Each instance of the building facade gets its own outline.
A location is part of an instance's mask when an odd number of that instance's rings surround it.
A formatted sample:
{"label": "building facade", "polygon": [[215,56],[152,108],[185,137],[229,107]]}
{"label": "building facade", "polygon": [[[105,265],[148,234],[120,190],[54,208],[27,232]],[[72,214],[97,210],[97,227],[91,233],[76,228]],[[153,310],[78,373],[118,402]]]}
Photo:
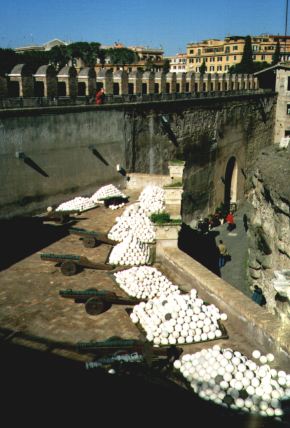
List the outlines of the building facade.
{"label": "building facade", "polygon": [[173,56],[166,57],[170,62],[170,69],[169,71],[173,73],[174,72],[178,73],[181,72],[186,72],[187,64],[186,65],[187,59],[187,54],[185,53],[178,53],[177,55]]}
{"label": "building facade", "polygon": [[48,51],[52,49],[53,47],[58,46],[66,46],[70,43],[61,40],[59,39],[54,39],[42,45],[30,45],[22,47],[15,48],[14,51],[18,53],[23,53],[31,51]]}
{"label": "building facade", "polygon": [[[227,73],[230,67],[241,62],[245,43],[245,36],[228,36],[224,40],[214,39],[208,39],[201,42],[187,44],[187,71],[199,72],[203,62],[206,64],[206,73]],[[281,61],[290,61],[290,36],[270,35],[263,35],[259,36],[251,36],[253,56],[254,61],[260,62],[264,61],[271,64],[273,55],[278,41],[280,42]]]}

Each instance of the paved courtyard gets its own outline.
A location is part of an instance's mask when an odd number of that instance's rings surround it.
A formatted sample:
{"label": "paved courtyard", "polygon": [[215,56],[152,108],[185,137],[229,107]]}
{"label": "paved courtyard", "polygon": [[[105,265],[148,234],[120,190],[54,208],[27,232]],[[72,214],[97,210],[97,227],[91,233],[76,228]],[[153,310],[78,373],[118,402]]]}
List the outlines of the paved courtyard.
{"label": "paved courtyard", "polygon": [[[122,393],[125,384],[134,386],[134,380],[119,378],[120,384],[99,373],[97,378],[89,371],[84,370],[84,363],[95,360],[92,353],[79,353],[76,344],[80,341],[103,340],[113,336],[117,336],[128,339],[142,339],[142,333],[131,321],[126,311],[126,306],[113,305],[109,310],[97,316],[88,315],[83,304],[76,304],[73,300],[61,298],[58,291],[62,289],[83,290],[90,288],[113,291],[118,295],[126,297],[126,293],[117,286],[108,272],[86,269],[73,276],[64,276],[55,263],[41,260],[40,253],[58,253],[82,255],[94,262],[106,263],[111,246],[103,244],[95,248],[85,248],[78,236],[67,234],[68,225],[38,224],[36,230],[22,223],[14,231],[8,228],[7,235],[14,244],[14,251],[5,253],[8,259],[4,261],[5,268],[0,273],[0,337],[3,351],[9,347],[9,352],[2,352],[2,372],[13,373],[12,381],[5,384],[7,396],[25,402],[26,385],[32,384],[34,388],[33,398],[37,400],[37,389],[57,384],[54,394],[54,404],[58,396],[61,400],[69,397],[83,399],[88,394],[82,395],[82,387],[94,389],[96,384],[102,385],[102,404],[105,399],[123,402]],[[184,352],[193,352],[212,346],[217,343],[224,347],[231,347],[239,350],[249,357],[255,346],[255,338],[246,337],[234,326],[227,321],[223,322],[230,338],[191,345],[184,346]],[[122,213],[124,208],[114,211],[101,206],[75,217],[75,226],[107,233],[114,223],[116,217]],[[178,395],[184,406],[196,400],[195,406],[206,413],[209,409],[202,400],[193,397],[185,392]],[[159,383],[155,385],[154,390],[150,389],[150,398],[152,402],[156,401],[158,393],[167,394],[172,390],[170,384],[163,384],[159,378]],[[170,279],[174,277],[173,273],[156,264],[159,269]],[[137,201],[138,193],[128,193],[131,202]],[[243,418],[240,427],[248,426]],[[78,382],[82,385],[81,389],[75,389]],[[216,405],[209,411],[214,411]],[[16,391],[22,396],[15,395]],[[108,388],[112,390],[109,395]],[[262,425],[271,427],[275,425]],[[177,284],[182,288],[183,284]]]}

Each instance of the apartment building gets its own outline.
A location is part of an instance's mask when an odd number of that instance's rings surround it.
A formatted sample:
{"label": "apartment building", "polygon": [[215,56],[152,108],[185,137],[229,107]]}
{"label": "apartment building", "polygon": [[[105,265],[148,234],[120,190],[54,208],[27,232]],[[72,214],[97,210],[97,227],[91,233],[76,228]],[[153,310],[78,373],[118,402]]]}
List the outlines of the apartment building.
{"label": "apartment building", "polygon": [[[187,62],[186,70],[189,71],[199,72],[203,61],[205,63],[208,73],[227,73],[230,67],[237,64],[241,61],[244,49],[245,41],[245,36],[228,36],[224,40],[214,39],[208,39],[201,42],[187,44]],[[253,55],[253,60],[271,63],[278,39],[280,43],[281,57],[281,61],[290,61],[290,36],[270,35],[262,35],[258,36],[251,36]]]}
{"label": "apartment building", "polygon": [[168,59],[170,62],[170,67],[169,71],[172,72],[178,73],[181,72],[186,72],[187,62],[187,54],[185,53],[178,53],[178,54],[174,56],[170,56],[164,57],[164,59]]}

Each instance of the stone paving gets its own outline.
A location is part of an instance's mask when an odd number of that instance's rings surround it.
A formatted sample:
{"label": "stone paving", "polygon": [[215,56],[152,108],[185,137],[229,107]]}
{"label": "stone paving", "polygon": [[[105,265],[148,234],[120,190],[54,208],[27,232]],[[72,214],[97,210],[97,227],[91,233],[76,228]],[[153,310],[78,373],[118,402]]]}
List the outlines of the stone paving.
{"label": "stone paving", "polygon": [[[128,393],[131,385],[134,390],[136,380],[121,377],[114,382],[100,373],[96,376],[92,373],[83,370],[83,363],[94,359],[93,353],[82,354],[77,352],[76,343],[80,341],[103,340],[113,336],[138,339],[142,338],[142,333],[131,321],[124,306],[114,305],[107,311],[97,316],[88,315],[83,304],[76,304],[73,300],[60,298],[59,289],[81,289],[94,288],[112,290],[122,297],[127,295],[115,284],[109,272],[86,269],[71,277],[63,276],[59,268],[54,263],[41,260],[39,255],[44,252],[74,254],[83,255],[96,262],[106,262],[111,246],[103,244],[93,249],[84,247],[78,236],[67,235],[59,239],[21,259],[0,273],[0,343],[13,344],[17,351],[3,355],[3,364],[9,367],[9,375],[13,371],[13,382],[4,383],[6,394],[13,401],[17,400],[18,406],[22,401],[26,407],[30,401],[26,388],[30,382],[35,390],[32,396],[37,405],[44,406],[37,392],[38,388],[55,406],[59,406],[59,401],[90,400],[101,390],[103,395],[96,395],[104,407],[105,401],[127,404],[122,392],[126,382]],[[184,352],[188,353],[211,347],[215,344],[238,349],[250,358],[254,345],[254,338],[247,337],[232,324],[226,321],[225,325],[230,338],[184,346]],[[102,206],[77,216],[77,227],[106,232],[110,229],[116,218],[123,212],[124,208],[113,211]],[[191,406],[205,418],[207,413],[216,411],[223,412],[222,408],[200,400],[196,396],[177,393],[180,400],[176,408],[187,412]],[[158,394],[167,394],[167,400],[173,402],[176,392],[171,392],[170,385],[161,386],[163,381],[159,380],[154,387],[147,390],[153,404],[159,399]],[[161,265],[155,264],[170,279],[174,280],[174,274]],[[248,427],[248,421],[239,425],[235,419],[230,421],[230,426]],[[55,388],[53,397],[44,391],[45,385]],[[130,202],[135,201],[139,193],[129,191]],[[144,384],[136,382],[136,387],[148,388],[148,379]],[[137,396],[130,400],[136,407],[140,404]],[[18,364],[23,355],[24,365]],[[222,427],[226,426],[227,419],[223,419]],[[55,225],[55,229],[67,226]],[[165,413],[168,406],[162,405]],[[218,417],[224,417],[223,413],[218,413]],[[160,407],[155,409],[161,415]],[[51,414],[57,414],[54,407]],[[277,425],[270,423],[269,428]],[[80,389],[76,389],[76,385],[81,385]],[[226,418],[231,415],[227,411]],[[29,366],[28,360],[33,361]],[[41,357],[46,355],[45,361]],[[6,371],[3,367],[1,373]],[[30,371],[34,373],[33,378]]]}
{"label": "stone paving", "polygon": [[251,297],[251,291],[247,285],[246,275],[247,253],[247,236],[243,222],[243,216],[245,212],[245,207],[242,205],[234,215],[236,227],[232,232],[227,231],[227,225],[226,223],[213,229],[219,232],[219,234],[216,238],[217,244],[220,239],[223,241],[231,255],[231,261],[228,261],[221,269],[221,277],[226,281],[244,293],[246,296]]}
{"label": "stone paving", "polygon": [[[41,260],[40,256],[41,252],[76,254],[88,257],[91,261],[104,263],[107,259],[111,246],[103,244],[93,249],[83,247],[78,235],[68,235],[56,241],[0,272],[1,289],[0,294],[0,326],[2,330],[2,336],[12,333],[11,342],[24,345],[33,348],[45,350],[79,360],[91,360],[92,356],[77,353],[75,345],[80,341],[103,340],[112,336],[137,339],[142,337],[140,331],[131,321],[124,306],[114,305],[107,311],[97,316],[88,315],[83,304],[77,304],[71,299],[64,299],[59,296],[59,289],[83,290],[89,288],[107,289],[125,297],[127,295],[114,282],[110,274],[106,271],[86,269],[76,275],[67,277],[63,275],[55,263]],[[116,218],[123,212],[124,208],[113,211],[101,206],[86,212],[77,217],[77,227],[106,232],[110,229]],[[231,339],[185,346],[185,352],[194,352],[205,347],[211,347],[215,343],[219,343],[223,346],[239,349],[250,357],[254,344],[226,321],[225,325]],[[241,246],[241,239],[230,236],[224,238],[233,256],[233,261],[224,268],[222,274],[229,270],[228,274],[229,278],[235,264],[236,258],[229,240],[234,238]],[[130,202],[136,201],[139,193],[135,191],[129,191]],[[172,279],[173,275],[161,266],[156,266]],[[226,226],[222,226],[222,237]],[[236,269],[237,278],[240,272]],[[60,224],[54,228],[62,228]],[[236,229],[240,229],[240,223]]]}

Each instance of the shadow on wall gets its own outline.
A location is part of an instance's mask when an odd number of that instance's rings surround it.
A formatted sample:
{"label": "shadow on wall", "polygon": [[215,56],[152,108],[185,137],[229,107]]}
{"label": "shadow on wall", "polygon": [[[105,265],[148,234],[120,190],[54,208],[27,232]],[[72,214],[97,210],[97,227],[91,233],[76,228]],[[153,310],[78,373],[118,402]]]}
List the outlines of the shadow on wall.
{"label": "shadow on wall", "polygon": [[201,232],[191,228],[191,227],[183,223],[179,234],[178,245],[179,249],[181,250],[200,263],[215,274],[221,276],[220,270],[218,265],[219,253],[218,249],[216,245],[215,238],[220,233],[216,231],[210,231],[206,234],[202,234]]}

